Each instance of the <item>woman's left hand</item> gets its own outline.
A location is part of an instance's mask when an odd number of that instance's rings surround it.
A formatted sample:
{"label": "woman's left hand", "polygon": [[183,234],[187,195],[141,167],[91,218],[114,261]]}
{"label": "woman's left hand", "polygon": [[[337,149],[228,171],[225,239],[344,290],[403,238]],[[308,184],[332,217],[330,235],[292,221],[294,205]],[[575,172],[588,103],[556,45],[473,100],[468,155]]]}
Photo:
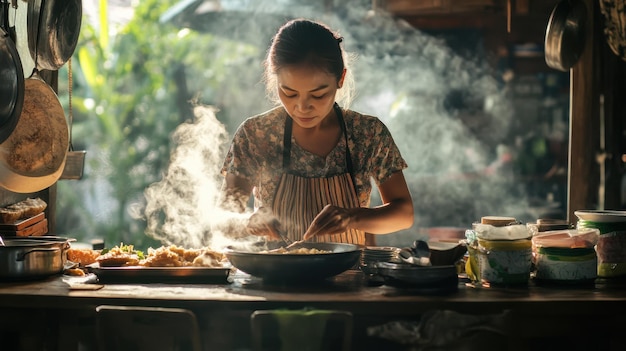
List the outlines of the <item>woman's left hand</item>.
{"label": "woman's left hand", "polygon": [[326,205],[321,212],[317,215],[309,226],[303,237],[304,240],[308,240],[315,236],[338,234],[346,231],[351,221],[351,214],[347,209],[331,205]]}

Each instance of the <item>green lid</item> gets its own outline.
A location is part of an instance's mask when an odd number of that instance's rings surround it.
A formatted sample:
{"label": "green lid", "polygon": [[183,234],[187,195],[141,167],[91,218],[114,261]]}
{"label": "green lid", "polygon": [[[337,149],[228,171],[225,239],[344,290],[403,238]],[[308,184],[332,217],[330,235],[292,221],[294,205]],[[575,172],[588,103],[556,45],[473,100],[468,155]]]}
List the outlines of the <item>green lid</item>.
{"label": "green lid", "polygon": [[595,228],[599,230],[601,235],[602,234],[619,231],[626,231],[626,222],[600,222],[585,220],[579,220],[577,223],[577,229],[584,228]]}

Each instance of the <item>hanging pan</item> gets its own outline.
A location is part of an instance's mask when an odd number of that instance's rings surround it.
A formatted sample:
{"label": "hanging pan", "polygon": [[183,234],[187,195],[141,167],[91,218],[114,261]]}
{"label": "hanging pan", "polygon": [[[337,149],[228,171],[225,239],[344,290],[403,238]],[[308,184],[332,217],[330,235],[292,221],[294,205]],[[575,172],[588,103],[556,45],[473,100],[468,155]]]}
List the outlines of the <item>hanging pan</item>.
{"label": "hanging pan", "polygon": [[5,141],[0,144],[0,185],[10,191],[20,193],[31,193],[40,191],[53,185],[59,178],[63,170],[69,145],[68,128],[63,109],[56,94],[46,82],[35,74],[30,78],[25,80],[24,103],[18,122],[14,130]]}
{"label": "hanging pan", "polygon": [[[56,93],[39,75],[38,70],[42,68],[38,61],[38,42],[35,42],[34,69],[32,75],[24,81],[24,100],[22,110],[15,128],[5,141],[0,144],[0,185],[8,190],[19,193],[31,193],[40,191],[51,186],[59,179],[64,167],[69,146],[69,133],[65,113]],[[35,32],[35,37],[39,37],[39,33]]]}
{"label": "hanging pan", "polygon": [[586,26],[587,10],[582,0],[562,0],[556,5],[551,14],[546,31],[545,42],[545,59],[548,66],[554,69],[566,72],[570,70],[579,59],[583,52],[586,39]]}
{"label": "hanging pan", "polygon": [[28,11],[28,3],[23,0],[11,0],[12,3],[9,14],[9,20],[10,24],[15,30],[15,45],[21,61],[23,70],[23,75],[26,79],[31,75],[35,67],[34,61],[31,57],[28,40],[28,27],[27,23]]}
{"label": "hanging pan", "polygon": [[0,4],[0,101],[0,143],[4,141],[12,133],[15,128],[22,109],[24,97],[24,78],[21,61],[13,40],[10,35],[8,16],[9,3],[2,1]]}
{"label": "hanging pan", "polygon": [[27,20],[29,33],[28,44],[31,56],[39,65],[39,69],[57,70],[66,63],[75,51],[79,36],[82,17],[82,0],[29,0]]}

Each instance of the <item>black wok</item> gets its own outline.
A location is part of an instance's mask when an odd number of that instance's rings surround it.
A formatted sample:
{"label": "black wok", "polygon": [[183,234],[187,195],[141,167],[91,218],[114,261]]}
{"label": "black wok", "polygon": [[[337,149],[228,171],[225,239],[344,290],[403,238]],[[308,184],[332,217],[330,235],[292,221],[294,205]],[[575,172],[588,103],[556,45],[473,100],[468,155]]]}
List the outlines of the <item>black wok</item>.
{"label": "black wok", "polygon": [[333,243],[301,243],[296,247],[309,249],[314,248],[321,250],[332,251],[329,253],[309,254],[264,253],[259,251],[281,247],[280,243],[268,243],[267,247],[242,247],[232,246],[226,251],[226,255],[233,266],[246,273],[267,280],[285,282],[304,282],[322,280],[344,272],[357,264],[360,258],[361,252],[359,246],[353,244]]}

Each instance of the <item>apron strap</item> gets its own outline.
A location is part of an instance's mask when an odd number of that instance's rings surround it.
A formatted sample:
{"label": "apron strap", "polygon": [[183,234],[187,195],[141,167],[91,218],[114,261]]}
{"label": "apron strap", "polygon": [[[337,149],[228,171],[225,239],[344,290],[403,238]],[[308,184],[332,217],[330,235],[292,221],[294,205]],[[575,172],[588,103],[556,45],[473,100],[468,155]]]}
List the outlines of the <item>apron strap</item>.
{"label": "apron strap", "polygon": [[[345,140],[346,148],[346,158],[345,158],[347,170],[351,177],[356,196],[358,196],[356,181],[352,159],[349,146],[347,128],[344,121],[343,114],[338,104],[335,102],[333,107],[336,114]],[[288,171],[290,164],[291,142],[293,120],[287,115],[286,117],[283,144],[283,160],[282,164],[284,173]]]}
{"label": "apron strap", "polygon": [[283,161],[282,163],[284,172],[287,172],[290,164],[291,143],[292,129],[293,121],[287,113],[286,118],[284,131],[283,148]]}

